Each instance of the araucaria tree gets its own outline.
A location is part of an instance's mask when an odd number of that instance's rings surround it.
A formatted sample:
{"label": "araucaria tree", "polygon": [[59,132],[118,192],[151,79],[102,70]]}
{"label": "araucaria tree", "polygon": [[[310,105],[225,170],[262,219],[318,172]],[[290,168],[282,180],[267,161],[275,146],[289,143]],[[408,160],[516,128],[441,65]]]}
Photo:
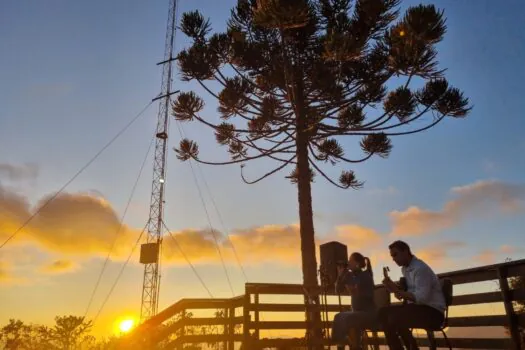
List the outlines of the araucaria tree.
{"label": "araucaria tree", "polygon": [[[287,175],[298,189],[303,281],[306,288],[318,286],[312,211],[311,184],[316,174],[342,189],[357,189],[363,186],[351,169],[343,169],[338,179],[331,179],[321,166],[341,163],[354,164],[366,161],[373,156],[387,157],[392,149],[391,138],[421,132],[435,126],[447,117],[465,117],[470,109],[468,100],[461,91],[450,86],[438,64],[436,46],[443,38],[446,28],[443,13],[432,5],[421,5],[409,8],[403,16],[399,15],[399,0],[240,0],[232,11],[225,33],[211,34],[210,23],[197,11],[183,14],[180,28],[192,41],[192,45],[179,53],[177,58],[183,81],[194,80],[218,100],[218,118],[200,116],[204,101],[193,92],[180,93],[173,106],[173,115],[179,121],[197,121],[212,129],[219,144],[226,147],[231,157],[229,161],[213,162],[200,159],[198,143],[184,138],[176,150],[179,160],[191,159],[206,164],[240,164],[242,179],[248,183],[255,183],[286,168],[291,169]],[[261,158],[271,159],[278,164],[257,179],[245,179],[242,169],[246,162]],[[361,158],[352,159],[346,155],[340,139],[348,136],[360,137]],[[207,81],[214,81],[222,90],[217,92]]]}

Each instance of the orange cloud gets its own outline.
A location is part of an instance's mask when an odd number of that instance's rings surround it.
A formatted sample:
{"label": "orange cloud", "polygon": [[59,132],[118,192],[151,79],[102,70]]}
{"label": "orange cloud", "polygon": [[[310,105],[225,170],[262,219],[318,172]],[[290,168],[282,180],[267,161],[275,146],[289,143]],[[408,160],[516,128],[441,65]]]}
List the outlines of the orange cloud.
{"label": "orange cloud", "polygon": [[501,253],[506,254],[513,254],[517,252],[519,250],[514,246],[506,245],[502,245],[499,250],[500,250]]}
{"label": "orange cloud", "polygon": [[[42,207],[50,197],[45,197],[32,209],[25,198],[0,187],[0,239],[4,240],[22,224],[38,208],[42,208],[26,228],[17,235],[9,244],[34,244],[48,252],[79,257],[106,257],[114,238],[117,237],[111,256],[113,260],[120,260],[128,256],[141,231],[124,224],[117,236],[120,224],[118,216],[109,202],[92,191],[88,193],[62,193],[47,205]],[[266,225],[232,232],[229,237],[241,259],[248,262],[273,261],[296,263],[300,261],[300,238],[298,225]],[[213,230],[186,229],[172,234],[176,241],[168,235],[163,240],[163,260],[167,263],[186,263],[179,247],[192,262],[216,262],[220,260],[215,238],[225,262],[235,262],[235,255],[229,241],[224,233]],[[48,272],[55,271],[60,268],[67,269],[62,265],[49,267]]]}
{"label": "orange cloud", "polygon": [[8,270],[8,268],[7,263],[3,262],[0,262],[0,281],[4,282],[10,278],[10,273]]}
{"label": "orange cloud", "polygon": [[[12,240],[9,244],[34,243],[49,251],[82,256],[105,255],[108,251],[120,225],[116,212],[106,200],[91,194],[80,193],[76,194],[64,193],[58,196],[46,206],[41,207],[51,197],[45,197],[32,209],[24,197],[0,187],[0,238],[2,242],[21,226],[38,208],[42,208],[29,224]],[[123,224],[115,245],[115,256],[121,257],[125,256],[138,236],[138,231]]]}
{"label": "orange cloud", "polygon": [[[295,263],[300,262],[300,238],[299,225],[295,224],[293,225],[266,225],[243,230],[236,230],[230,236],[231,242],[240,255],[240,259],[256,262],[261,261],[271,262],[278,261],[289,263]],[[224,247],[231,247],[227,242]]]}
{"label": "orange cloud", "polygon": [[72,272],[78,268],[78,265],[72,261],[68,260],[56,260],[47,265],[42,266],[41,271],[45,273],[56,274]]}
{"label": "orange cloud", "polygon": [[498,262],[502,262],[506,259],[510,257],[507,256],[510,255],[515,254],[522,251],[522,249],[512,246],[507,245],[503,245],[496,249],[488,249],[482,250],[479,254],[474,257],[474,260],[481,264],[487,265],[494,264]]}
{"label": "orange cloud", "polygon": [[27,283],[28,282],[24,279],[20,278],[13,275],[12,270],[11,264],[3,261],[0,261],[0,287]]}
{"label": "orange cloud", "polygon": [[440,268],[451,264],[450,257],[450,251],[452,250],[461,248],[466,246],[465,242],[455,241],[447,241],[429,245],[424,247],[420,249],[415,250],[414,253],[417,257],[424,261],[433,268]]}
{"label": "orange cloud", "polygon": [[390,213],[392,224],[392,236],[416,236],[444,230],[454,227],[470,217],[477,216],[483,217],[494,214],[504,214],[515,213],[523,209],[525,197],[525,186],[509,184],[496,181],[479,181],[469,185],[452,188],[451,192],[456,198],[447,202],[440,211],[432,211],[413,206],[404,211],[394,211]]}
{"label": "orange cloud", "polygon": [[342,225],[336,227],[336,235],[338,240],[345,244],[351,249],[360,249],[379,245],[383,242],[383,238],[378,232],[373,229],[357,225]]}

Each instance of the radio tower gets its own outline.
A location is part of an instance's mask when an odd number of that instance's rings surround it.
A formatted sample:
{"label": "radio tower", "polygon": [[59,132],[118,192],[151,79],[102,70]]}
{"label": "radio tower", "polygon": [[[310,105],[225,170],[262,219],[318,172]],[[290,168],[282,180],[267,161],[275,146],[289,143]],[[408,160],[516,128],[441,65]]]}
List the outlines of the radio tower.
{"label": "radio tower", "polygon": [[160,100],[159,104],[154,161],[153,177],[148,228],[147,243],[141,245],[140,261],[144,266],[144,272],[141,311],[141,322],[157,314],[158,307],[160,278],[159,270],[160,256],[163,233],[164,192],[166,169],[167,145],[169,122],[170,97],[179,91],[171,92],[172,79],[173,49],[176,28],[175,23],[178,0],[169,0],[169,10],[165,43],[165,51],[164,60],[157,64],[163,66],[161,94],[152,101]]}

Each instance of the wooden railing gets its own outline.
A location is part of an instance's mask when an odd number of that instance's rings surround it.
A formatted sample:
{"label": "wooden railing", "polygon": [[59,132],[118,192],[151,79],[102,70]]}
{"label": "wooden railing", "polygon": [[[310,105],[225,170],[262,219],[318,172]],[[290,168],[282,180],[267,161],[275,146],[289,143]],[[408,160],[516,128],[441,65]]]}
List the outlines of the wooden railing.
{"label": "wooden railing", "polygon": [[[303,285],[289,284],[246,283],[245,288],[245,295],[230,299],[183,299],[169,307],[147,321],[137,329],[136,334],[148,334],[149,341],[153,343],[164,341],[167,349],[173,348],[182,349],[186,343],[223,343],[223,349],[233,350],[238,343],[244,344],[243,349],[281,348],[280,349],[305,346],[304,337],[283,339],[271,337],[261,338],[261,332],[268,332],[273,330],[292,331],[305,331],[306,321],[278,320],[263,320],[263,315],[272,314],[288,315],[293,312],[298,316],[304,315],[306,311],[305,304],[300,302],[304,296]],[[439,278],[449,278],[456,288],[451,310],[458,306],[478,305],[496,302],[504,312],[500,314],[490,315],[453,316],[449,318],[449,334],[454,328],[479,327],[507,327],[509,336],[498,338],[482,338],[483,330],[480,337],[461,337],[455,336],[450,339],[453,349],[520,349],[520,327],[525,327],[525,315],[518,315],[514,312],[513,301],[525,301],[525,289],[509,290],[508,278],[525,275],[525,259],[517,261],[439,274]],[[496,290],[457,295],[457,290],[471,283],[494,281],[498,283]],[[200,310],[221,310],[220,317],[179,317],[190,311]],[[262,298],[281,296],[296,296],[297,303],[260,302]],[[193,334],[188,330],[210,326],[219,326],[219,331],[214,334]],[[340,310],[339,303],[327,303],[326,310],[332,315]],[[438,347],[445,347],[444,338],[436,337]],[[428,346],[428,339],[417,338],[421,346]],[[380,346],[386,344],[381,336],[376,340]],[[331,321],[327,321],[326,327],[331,327]],[[172,321],[178,315],[178,320]],[[171,340],[174,334],[178,336]]]}

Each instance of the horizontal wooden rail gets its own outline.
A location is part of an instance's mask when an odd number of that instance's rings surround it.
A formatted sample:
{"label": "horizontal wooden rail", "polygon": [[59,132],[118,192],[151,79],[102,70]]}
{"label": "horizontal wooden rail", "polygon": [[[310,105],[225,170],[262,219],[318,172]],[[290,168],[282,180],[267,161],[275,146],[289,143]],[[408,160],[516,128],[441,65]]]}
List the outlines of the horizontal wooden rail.
{"label": "horizontal wooden rail", "polygon": [[148,327],[156,326],[164,322],[175,315],[183,311],[197,309],[223,309],[233,307],[238,307],[242,306],[242,296],[231,299],[227,298],[219,299],[181,299],[181,300],[160,312],[156,315],[144,322],[143,326]]}
{"label": "horizontal wooden rail", "polygon": [[[502,338],[450,338],[451,345],[455,349],[509,349],[511,344],[510,339]],[[256,342],[256,348],[279,347],[298,347],[306,345],[303,338],[277,339],[265,338]],[[375,345],[386,345],[386,340],[382,337],[378,337],[376,341],[370,339],[368,344]],[[428,347],[429,345],[428,339],[422,338],[416,338],[419,346]],[[436,338],[436,343],[439,348],[448,348],[444,339],[442,338]],[[324,345],[334,345],[329,341],[325,341]]]}
{"label": "horizontal wooden rail", "polygon": [[170,347],[166,347],[171,349],[173,345],[179,344],[214,343],[229,341],[242,342],[242,335],[238,334],[231,335],[215,334],[210,334],[208,335],[185,335],[178,338],[170,343]]}
{"label": "horizontal wooden rail", "polygon": [[[476,316],[454,317],[449,317],[449,327],[478,327],[501,326],[507,326],[507,320],[506,315],[495,315],[493,316]],[[266,329],[294,330],[301,329],[306,329],[307,321],[261,321],[257,322],[251,322],[247,325],[249,329],[254,329],[256,328],[261,330]],[[519,320],[520,324],[525,324],[525,315],[520,315]],[[332,326],[332,321],[322,322],[327,325]]]}
{"label": "horizontal wooden rail", "polygon": [[[482,293],[453,296],[452,306],[471,305],[489,303],[503,302],[503,298],[501,292],[488,292]],[[294,304],[272,303],[261,303],[257,304],[250,304],[248,310],[248,311],[271,312],[305,312],[306,308],[304,304]],[[513,301],[525,300],[525,290],[521,289],[519,290],[514,290],[510,291],[510,299]],[[328,304],[326,307],[327,311],[332,312],[339,312],[342,308],[347,311],[350,307],[346,305],[340,306],[337,304]],[[326,309],[323,305],[319,307],[323,310]]]}
{"label": "horizontal wooden rail", "polygon": [[172,324],[161,329],[156,333],[154,337],[157,342],[163,339],[179,330],[183,327],[190,326],[206,326],[219,325],[223,326],[230,325],[242,325],[243,321],[243,316],[238,317],[226,318],[225,317],[213,318],[186,318],[182,320],[177,321]]}
{"label": "horizontal wooden rail", "polygon": [[[468,269],[438,274],[438,278],[447,278],[451,280],[454,285],[489,281],[498,279],[497,268],[505,267],[508,272],[508,277],[512,277],[525,275],[525,259],[515,261],[506,263],[490,265]],[[302,284],[288,284],[266,283],[246,283],[245,288],[247,294],[272,295],[304,295],[305,291]],[[313,293],[325,293],[334,296],[338,294],[331,290],[326,291],[319,287],[311,291]],[[381,288],[380,285],[375,288]]]}

